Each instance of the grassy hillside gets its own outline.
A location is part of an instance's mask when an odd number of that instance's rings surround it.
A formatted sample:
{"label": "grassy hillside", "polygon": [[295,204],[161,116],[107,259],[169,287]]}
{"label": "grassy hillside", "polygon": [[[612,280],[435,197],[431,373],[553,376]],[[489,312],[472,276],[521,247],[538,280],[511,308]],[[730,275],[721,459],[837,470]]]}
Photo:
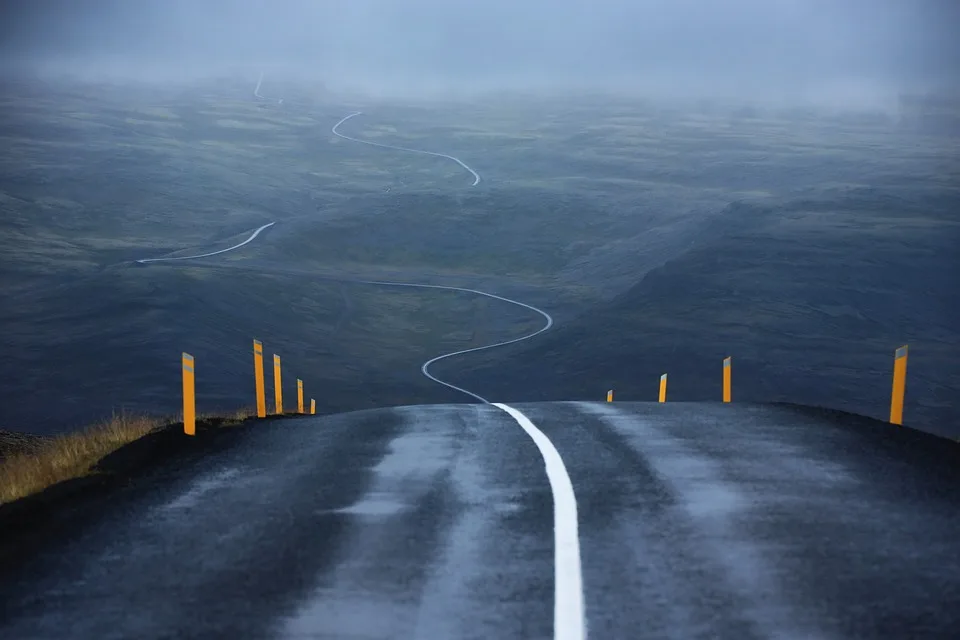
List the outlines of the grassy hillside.
{"label": "grassy hillside", "polygon": [[[558,328],[540,342],[443,364],[443,374],[496,393],[522,388],[524,397],[595,396],[611,385],[634,389],[670,362],[676,393],[710,397],[714,377],[697,378],[702,364],[732,350],[738,358],[738,394],[874,408],[875,400],[862,395],[860,372],[884,378],[891,350],[903,341],[915,344],[910,389],[913,415],[928,421],[949,413],[957,330],[949,295],[958,171],[954,142],[906,134],[877,118],[860,120],[819,114],[684,109],[590,97],[551,101],[505,97],[466,104],[353,103],[287,85],[284,106],[252,100],[252,80],[183,87],[7,82],[0,97],[0,254],[0,288],[11,303],[0,308],[0,325],[10,349],[0,364],[0,428],[45,433],[74,429],[122,409],[170,415],[178,408],[180,351],[196,355],[201,409],[213,412],[251,403],[251,338],[283,357],[288,397],[301,376],[322,412],[462,398],[421,378],[420,363],[440,353],[512,338],[539,327],[539,317],[498,302],[450,292],[388,289],[351,281],[381,279],[473,287],[516,297],[554,313]],[[330,126],[360,108],[342,131],[358,138],[456,155],[484,176],[475,189],[466,171],[447,159],[366,146],[332,136]],[[841,367],[839,391],[824,393],[819,383],[785,368],[802,344],[818,364]],[[207,252],[235,245],[259,225],[278,222],[244,249],[195,262],[135,265],[133,259]],[[915,388],[914,374],[935,382]]]}
{"label": "grassy hillside", "polygon": [[[602,398],[606,388],[616,388],[618,398],[656,400],[659,374],[668,371],[670,400],[719,400],[722,358],[734,356],[734,396],[739,400],[786,401],[834,407],[885,418],[888,413],[893,350],[904,342],[910,344],[906,421],[952,437],[960,437],[960,409],[956,402],[960,381],[960,279],[958,194],[926,189],[889,188],[833,190],[767,207],[733,205],[723,214],[730,228],[650,273],[640,283],[608,305],[592,310],[533,344],[490,355],[461,375],[453,362],[439,369],[459,382],[504,399]],[[522,385],[527,380],[539,380],[536,386]]]}

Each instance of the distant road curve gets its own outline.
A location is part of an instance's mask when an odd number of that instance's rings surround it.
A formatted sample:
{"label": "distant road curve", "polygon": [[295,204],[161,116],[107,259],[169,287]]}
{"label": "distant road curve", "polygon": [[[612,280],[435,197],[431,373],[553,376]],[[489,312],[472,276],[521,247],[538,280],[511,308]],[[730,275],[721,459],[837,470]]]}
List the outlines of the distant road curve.
{"label": "distant road curve", "polygon": [[[260,99],[268,99],[267,97],[262,95],[260,92],[261,85],[263,80],[264,74],[265,73],[261,72],[258,81],[254,90],[254,96]],[[278,99],[278,104],[283,104],[283,98]]]}
{"label": "distant road curve", "polygon": [[156,262],[181,261],[212,256],[221,254],[235,250],[251,242],[264,230],[276,224],[276,222],[271,222],[260,227],[253,232],[247,239],[240,243],[231,247],[217,251],[197,255],[176,257],[159,258],[141,259],[135,261],[141,264]]}
{"label": "distant road curve", "polygon": [[355,112],[343,118],[332,127],[331,132],[338,137],[355,142],[372,146],[383,148],[403,151],[428,155],[445,158],[455,162],[474,176],[474,181],[471,186],[477,186],[481,179],[480,175],[470,167],[458,158],[450,155],[434,152],[374,142],[360,139],[348,136],[341,133],[337,130],[340,125],[349,120],[357,116],[362,114],[362,112]]}
{"label": "distant road curve", "polygon": [[[322,280],[335,281],[353,284],[361,284],[390,287],[430,289],[463,292],[486,297],[508,303],[538,313],[544,320],[544,325],[535,331],[516,338],[491,344],[456,351],[435,356],[422,364],[421,369],[422,375],[434,382],[450,389],[467,395],[484,404],[493,404],[492,402],[478,394],[437,377],[430,372],[431,365],[442,360],[469,353],[487,350],[516,343],[530,339],[550,329],[554,323],[552,316],[540,308],[503,296],[471,288],[441,285],[374,280],[362,280],[345,277],[322,276]],[[270,273],[309,276],[310,272],[256,268],[257,273]],[[195,256],[176,258],[164,258],[136,261],[141,263],[150,262],[180,260],[217,254],[223,251]],[[256,234],[245,241],[250,242]]]}
{"label": "distant road curve", "polygon": [[538,313],[545,319],[545,324],[535,332],[513,339],[492,344],[452,352],[435,357],[425,362],[421,367],[421,371],[424,376],[437,383],[464,394],[468,395],[485,404],[491,404],[489,400],[473,392],[438,378],[430,373],[429,369],[432,364],[445,359],[460,355],[494,348],[511,344],[532,338],[550,329],[553,325],[553,318],[546,312],[536,307],[505,297],[474,289],[450,286],[404,283],[381,281],[359,281],[360,283],[385,286],[436,289],[466,292],[510,303]]}

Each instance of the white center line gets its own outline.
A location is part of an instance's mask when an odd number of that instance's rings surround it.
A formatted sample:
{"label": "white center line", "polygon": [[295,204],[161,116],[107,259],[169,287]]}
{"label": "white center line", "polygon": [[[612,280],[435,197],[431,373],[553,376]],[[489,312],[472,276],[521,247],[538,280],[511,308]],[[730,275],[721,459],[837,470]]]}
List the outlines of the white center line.
{"label": "white center line", "polygon": [[491,403],[512,416],[533,440],[541,453],[553,494],[555,543],[555,593],[554,640],[583,640],[586,636],[581,564],[579,544],[577,506],[572,484],[561,457],[547,436],[536,427],[529,418],[517,409],[501,403]]}

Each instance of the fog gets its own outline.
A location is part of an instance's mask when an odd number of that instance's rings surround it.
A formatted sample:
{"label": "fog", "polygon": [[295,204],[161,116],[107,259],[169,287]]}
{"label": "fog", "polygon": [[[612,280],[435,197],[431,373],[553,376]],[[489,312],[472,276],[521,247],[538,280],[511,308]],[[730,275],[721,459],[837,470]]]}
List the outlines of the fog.
{"label": "fog", "polygon": [[888,100],[902,92],[955,90],[960,76],[960,3],[950,0],[335,0],[18,0],[5,2],[0,17],[0,55],[5,66],[39,71],[171,81],[237,73],[256,78],[259,71],[320,81],[330,88],[360,89],[386,94],[457,94],[488,90],[578,91],[599,89],[658,95],[791,102],[868,103]]}

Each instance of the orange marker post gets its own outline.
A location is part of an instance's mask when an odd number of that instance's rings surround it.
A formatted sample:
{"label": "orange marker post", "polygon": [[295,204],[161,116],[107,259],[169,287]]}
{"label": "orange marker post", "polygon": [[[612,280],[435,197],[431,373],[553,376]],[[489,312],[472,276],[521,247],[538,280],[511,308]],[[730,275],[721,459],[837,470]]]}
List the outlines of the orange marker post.
{"label": "orange marker post", "polygon": [[731,357],[726,357],[723,361],[723,402],[727,403],[731,402],[731,378],[732,372],[731,361]]}
{"label": "orange marker post", "polygon": [[660,379],[659,396],[659,403],[666,403],[667,381],[667,374],[663,373]]}
{"label": "orange marker post", "polygon": [[282,391],[281,368],[280,355],[274,354],[274,380],[275,402],[275,414],[283,414]]}
{"label": "orange marker post", "polygon": [[303,382],[302,380],[298,379],[297,382],[298,404],[298,413],[303,414],[304,412]]}
{"label": "orange marker post", "polygon": [[195,397],[195,364],[193,356],[184,352],[182,355],[182,376],[183,398],[183,417],[184,433],[191,436],[195,436],[196,426]]}
{"label": "orange marker post", "polygon": [[311,399],[310,404],[310,414],[313,415],[316,413],[316,403],[315,399]]}
{"label": "orange marker post", "polygon": [[266,417],[265,384],[263,366],[263,356],[262,343],[256,339],[253,341],[254,349],[255,387],[256,397],[257,415],[260,419]]}
{"label": "orange marker post", "polygon": [[607,392],[606,401],[609,402],[613,402],[613,398],[614,394],[613,390],[608,390]]}
{"label": "orange marker post", "polygon": [[897,425],[902,425],[906,375],[908,350],[907,344],[895,350],[895,357],[893,381],[890,415],[890,422]]}

